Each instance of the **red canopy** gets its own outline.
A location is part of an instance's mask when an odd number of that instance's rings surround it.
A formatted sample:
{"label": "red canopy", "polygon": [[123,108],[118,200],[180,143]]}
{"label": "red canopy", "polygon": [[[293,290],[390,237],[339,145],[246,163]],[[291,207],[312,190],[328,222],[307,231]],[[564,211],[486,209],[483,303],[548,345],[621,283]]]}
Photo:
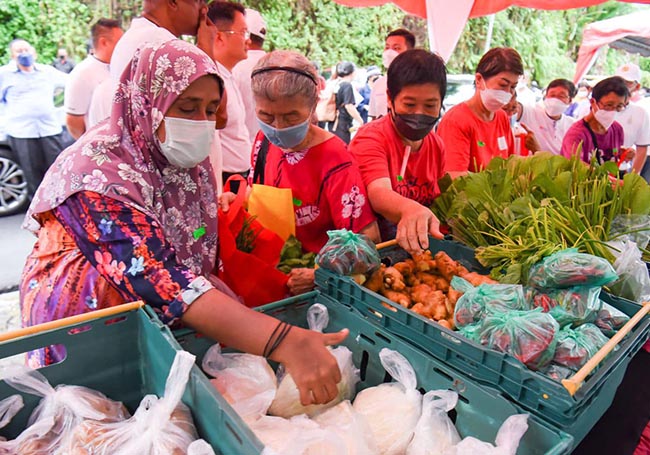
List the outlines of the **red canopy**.
{"label": "red canopy", "polygon": [[[577,84],[589,70],[597,58],[598,51],[601,47],[622,39],[631,38],[640,38],[646,40],[640,40],[638,44],[643,45],[643,41],[650,40],[650,11],[645,11],[617,17],[589,24],[583,31],[583,40],[579,52],[574,80]],[[619,47],[634,51],[633,47],[634,43],[630,42]],[[643,55],[650,55],[647,48]]]}
{"label": "red canopy", "polygon": [[[437,51],[446,61],[450,57],[469,18],[492,14],[512,6],[551,10],[559,10],[584,7],[605,3],[606,0],[455,0],[451,2],[447,0],[334,0],[340,4],[355,7],[365,7],[393,3],[408,13],[427,18],[431,49]],[[650,0],[618,0],[633,3],[645,3],[650,4]]]}

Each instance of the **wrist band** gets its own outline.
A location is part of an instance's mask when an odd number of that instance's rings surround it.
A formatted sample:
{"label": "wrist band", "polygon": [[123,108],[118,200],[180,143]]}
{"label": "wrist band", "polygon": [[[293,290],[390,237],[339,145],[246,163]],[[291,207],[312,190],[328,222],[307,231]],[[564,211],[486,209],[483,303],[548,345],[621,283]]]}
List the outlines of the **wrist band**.
{"label": "wrist band", "polygon": [[266,344],[262,355],[266,358],[270,357],[273,353],[280,345],[285,338],[291,330],[293,326],[284,322],[280,321],[271,334]]}

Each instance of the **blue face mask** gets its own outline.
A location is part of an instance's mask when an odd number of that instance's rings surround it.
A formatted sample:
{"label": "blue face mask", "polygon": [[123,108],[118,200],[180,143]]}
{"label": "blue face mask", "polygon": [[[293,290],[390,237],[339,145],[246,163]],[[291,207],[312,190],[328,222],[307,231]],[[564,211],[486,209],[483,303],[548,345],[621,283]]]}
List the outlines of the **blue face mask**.
{"label": "blue face mask", "polygon": [[33,65],[34,61],[34,57],[31,53],[27,52],[23,52],[17,56],[17,62],[22,66],[26,67],[30,67]]}
{"label": "blue face mask", "polygon": [[283,149],[290,149],[295,147],[302,142],[305,138],[309,129],[311,119],[309,118],[304,122],[287,128],[279,129],[273,127],[257,119],[259,126],[263,133],[272,144]]}
{"label": "blue face mask", "polygon": [[517,112],[510,117],[510,125],[513,129],[517,122]]}

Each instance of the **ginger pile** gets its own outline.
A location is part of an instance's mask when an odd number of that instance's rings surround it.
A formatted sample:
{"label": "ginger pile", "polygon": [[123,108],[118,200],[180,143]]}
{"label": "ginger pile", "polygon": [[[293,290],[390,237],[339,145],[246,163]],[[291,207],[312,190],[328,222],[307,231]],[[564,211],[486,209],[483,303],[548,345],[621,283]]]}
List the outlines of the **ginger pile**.
{"label": "ginger pile", "polygon": [[455,329],[453,316],[456,302],[463,293],[450,288],[450,282],[453,276],[460,276],[475,286],[484,283],[497,283],[488,277],[474,272],[470,272],[463,266],[441,251],[432,256],[431,251],[426,251],[389,267],[382,264],[363,285],[369,289],[380,294],[394,302],[421,315],[437,322],[448,329]]}

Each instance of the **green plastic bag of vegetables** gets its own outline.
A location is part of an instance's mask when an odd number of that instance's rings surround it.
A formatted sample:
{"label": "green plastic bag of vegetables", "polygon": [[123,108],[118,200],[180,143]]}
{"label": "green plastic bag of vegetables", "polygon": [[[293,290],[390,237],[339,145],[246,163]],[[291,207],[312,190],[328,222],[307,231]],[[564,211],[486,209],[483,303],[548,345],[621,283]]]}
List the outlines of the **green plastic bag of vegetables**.
{"label": "green plastic bag of vegetables", "polygon": [[540,309],[525,311],[514,311],[490,314],[483,320],[480,335],[480,343],[490,348],[512,355],[533,370],[542,369],[548,365],[553,358],[557,341],[557,334],[559,330],[559,324],[547,313],[545,313]]}
{"label": "green plastic bag of vegetables", "polygon": [[528,285],[538,288],[566,288],[574,286],[603,286],[618,279],[617,275],[611,264],[603,258],[579,252],[575,249],[566,249],[550,255],[532,267],[529,274]]}
{"label": "green plastic bag of vegetables", "polygon": [[608,339],[595,324],[585,324],[575,329],[566,326],[559,332],[556,350],[553,359],[553,363],[564,366],[576,371],[580,369],[608,340]]}
{"label": "green plastic bag of vegetables", "polygon": [[464,279],[454,275],[451,281],[451,287],[456,290],[464,293],[457,301],[454,312],[454,319],[456,326],[460,328],[478,322],[489,313],[500,312],[504,312],[512,310],[526,310],[530,308],[525,298],[522,285],[496,284],[482,284],[476,287]]}
{"label": "green plastic bag of vegetables", "polygon": [[602,301],[602,306],[594,323],[606,336],[611,337],[630,320],[629,316],[616,308]]}
{"label": "green plastic bag of vegetables", "polygon": [[375,245],[368,237],[362,234],[357,234],[346,229],[326,231],[329,237],[328,241],[320,251],[316,258],[316,264],[325,269],[342,275],[365,274],[373,271],[380,265],[381,261],[379,254]]}
{"label": "green plastic bag of vegetables", "polygon": [[567,289],[545,290],[541,290],[529,288],[526,294],[532,308],[542,308],[544,312],[547,312],[557,320],[561,327],[569,325],[578,326],[582,324],[595,321],[601,308],[602,304],[599,298],[601,288],[597,287],[576,286]]}

